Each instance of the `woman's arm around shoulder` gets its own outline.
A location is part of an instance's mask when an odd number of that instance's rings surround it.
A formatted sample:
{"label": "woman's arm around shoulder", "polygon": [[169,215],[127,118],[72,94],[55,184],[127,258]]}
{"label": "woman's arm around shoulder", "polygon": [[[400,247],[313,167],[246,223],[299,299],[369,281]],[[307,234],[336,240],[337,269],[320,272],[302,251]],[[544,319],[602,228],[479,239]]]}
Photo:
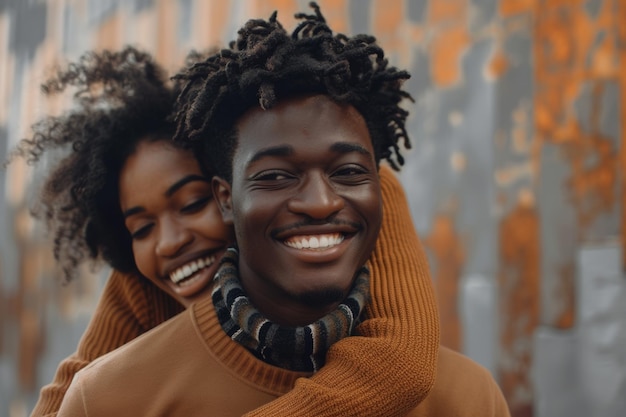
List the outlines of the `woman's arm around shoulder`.
{"label": "woman's arm around shoulder", "polygon": [[52,382],[42,388],[37,404],[32,412],[31,417],[47,417],[56,416],[68,388],[75,374],[97,358],[130,341],[181,311],[182,307],[160,290],[139,275],[113,271],[107,281],[93,316],[79,343],[76,351],[60,363]]}

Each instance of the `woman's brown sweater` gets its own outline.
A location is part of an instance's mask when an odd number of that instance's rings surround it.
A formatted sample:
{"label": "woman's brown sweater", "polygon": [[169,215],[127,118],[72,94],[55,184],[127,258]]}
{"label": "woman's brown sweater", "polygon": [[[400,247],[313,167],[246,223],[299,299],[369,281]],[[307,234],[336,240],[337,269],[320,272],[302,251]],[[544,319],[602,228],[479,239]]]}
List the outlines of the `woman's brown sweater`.
{"label": "woman's brown sweater", "polygon": [[[404,192],[398,180],[389,168],[381,166],[381,184],[384,214],[382,227],[374,253],[370,259],[372,269],[371,284],[371,300],[366,309],[366,319],[359,326],[358,331],[363,337],[348,337],[335,344],[325,366],[311,378],[303,379],[288,393],[245,415],[251,417],[287,415],[292,416],[343,416],[347,415],[370,416],[402,416],[415,407],[425,398],[434,383],[439,343],[439,328],[436,304],[425,255],[415,232]],[[182,311],[183,307],[144,278],[114,271],[108,281],[92,319],[81,340],[75,353],[61,362],[52,383],[44,387],[31,417],[55,416],[74,374],[95,359],[135,338]],[[377,386],[376,396],[367,393],[367,388]],[[366,367],[371,363],[376,363],[377,367]]]}

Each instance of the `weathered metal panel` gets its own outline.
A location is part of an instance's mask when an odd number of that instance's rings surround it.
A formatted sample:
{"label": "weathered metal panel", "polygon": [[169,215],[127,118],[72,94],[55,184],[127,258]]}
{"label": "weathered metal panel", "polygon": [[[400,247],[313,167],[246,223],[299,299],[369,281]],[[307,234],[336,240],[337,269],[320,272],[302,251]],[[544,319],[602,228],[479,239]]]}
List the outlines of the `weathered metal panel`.
{"label": "weathered metal panel", "polygon": [[[414,144],[400,177],[407,189],[415,223],[427,249],[440,304],[443,343],[472,355],[476,352],[476,333],[493,335],[492,357],[475,357],[495,372],[516,417],[540,413],[558,378],[538,379],[531,374],[535,361],[549,361],[564,339],[551,337],[581,330],[580,300],[587,292],[577,279],[584,272],[577,255],[589,242],[618,241],[624,270],[626,247],[626,130],[622,124],[626,117],[626,2],[615,0],[324,0],[319,2],[332,28],[352,33],[373,32],[387,51],[392,63],[411,70],[412,78],[406,84],[416,101],[410,108],[409,126]],[[0,3],[0,156],[4,155],[41,115],[61,109],[66,102],[42,100],[37,87],[52,66],[92,48],[119,48],[131,42],[151,51],[171,72],[179,68],[188,49],[202,50],[232,39],[241,23],[251,17],[268,17],[275,8],[287,28],[293,24],[292,13],[307,9],[307,0],[58,0],[36,1],[6,0]],[[28,206],[38,174],[19,161],[0,174],[0,283],[0,415],[15,417],[27,414],[36,399],[38,388],[49,381],[59,360],[72,352],[98,296],[104,275],[85,274],[85,278],[64,288],[54,279],[54,266],[40,225],[29,218]],[[480,276],[484,288],[494,292],[494,303],[462,291],[467,278]],[[494,320],[481,324],[471,317],[496,310]],[[581,383],[582,373],[570,374],[571,387]],[[592,397],[578,409],[603,402],[601,397]],[[588,364],[602,359],[590,354]],[[573,338],[576,345],[588,339]],[[593,321],[586,330],[601,325]]]}

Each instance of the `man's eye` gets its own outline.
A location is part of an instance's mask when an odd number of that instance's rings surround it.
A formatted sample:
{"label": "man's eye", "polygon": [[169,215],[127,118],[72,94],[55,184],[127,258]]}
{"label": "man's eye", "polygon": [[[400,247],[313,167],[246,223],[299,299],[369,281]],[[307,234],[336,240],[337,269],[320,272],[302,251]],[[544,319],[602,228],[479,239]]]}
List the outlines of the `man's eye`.
{"label": "man's eye", "polygon": [[350,166],[341,167],[341,168],[335,171],[333,175],[335,176],[344,177],[350,177],[352,176],[366,174],[367,172],[365,169],[359,166],[354,165],[350,165]]}
{"label": "man's eye", "polygon": [[288,174],[283,171],[265,171],[255,175],[251,178],[255,181],[277,181],[284,180],[290,178]]}

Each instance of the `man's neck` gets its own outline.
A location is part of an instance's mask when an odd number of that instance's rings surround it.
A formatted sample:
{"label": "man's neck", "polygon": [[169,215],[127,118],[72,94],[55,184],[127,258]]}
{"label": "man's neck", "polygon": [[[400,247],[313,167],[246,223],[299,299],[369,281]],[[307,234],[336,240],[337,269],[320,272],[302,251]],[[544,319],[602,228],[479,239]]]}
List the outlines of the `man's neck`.
{"label": "man's neck", "polygon": [[327,349],[333,344],[352,333],[369,295],[369,270],[364,266],[358,273],[353,287],[349,295],[338,307],[321,318],[301,327],[281,325],[270,320],[256,309],[242,287],[238,275],[237,260],[238,256],[236,250],[229,249],[215,278],[215,286],[212,297],[222,328],[234,340],[243,345],[261,359],[271,364],[292,370],[311,372],[316,371],[323,363]]}
{"label": "man's neck", "polygon": [[300,302],[294,302],[292,297],[288,296],[284,297],[277,297],[276,292],[269,297],[266,292],[249,291],[244,280],[240,278],[242,287],[254,306],[258,306],[258,310],[269,320],[279,325],[291,327],[305,326],[315,322],[335,310],[341,303],[341,301],[336,301],[331,304],[311,306]]}

